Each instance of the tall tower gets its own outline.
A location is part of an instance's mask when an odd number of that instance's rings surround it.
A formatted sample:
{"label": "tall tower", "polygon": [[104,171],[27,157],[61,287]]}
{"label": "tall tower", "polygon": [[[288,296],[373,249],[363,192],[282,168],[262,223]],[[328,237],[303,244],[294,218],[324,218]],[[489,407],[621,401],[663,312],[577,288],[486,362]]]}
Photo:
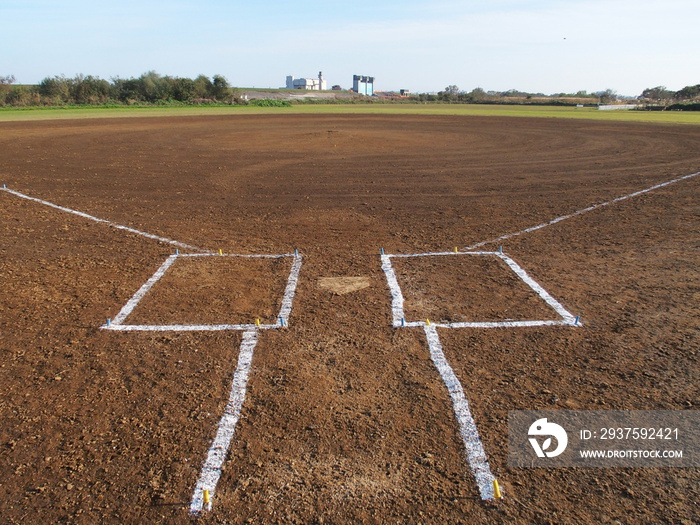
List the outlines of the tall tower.
{"label": "tall tower", "polygon": [[319,90],[325,90],[326,88],[325,81],[323,77],[322,71],[319,71],[318,77],[319,81]]}

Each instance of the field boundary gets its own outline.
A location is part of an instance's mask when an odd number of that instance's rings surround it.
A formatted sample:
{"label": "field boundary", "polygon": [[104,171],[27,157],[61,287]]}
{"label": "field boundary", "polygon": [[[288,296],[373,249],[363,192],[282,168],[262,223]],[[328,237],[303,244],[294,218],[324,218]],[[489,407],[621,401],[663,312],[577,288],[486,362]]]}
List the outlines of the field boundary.
{"label": "field boundary", "polygon": [[649,124],[674,125],[700,125],[700,112],[678,111],[600,111],[596,108],[580,108],[568,106],[505,105],[481,104],[413,104],[403,103],[395,104],[369,103],[341,104],[294,104],[290,107],[227,106],[137,107],[102,108],[98,107],[72,108],[0,109],[0,122],[113,118],[152,118],[226,116],[263,114],[270,115],[297,115],[301,114],[322,115],[374,115],[461,116],[470,117],[547,118],[587,120],[614,122],[641,122]]}

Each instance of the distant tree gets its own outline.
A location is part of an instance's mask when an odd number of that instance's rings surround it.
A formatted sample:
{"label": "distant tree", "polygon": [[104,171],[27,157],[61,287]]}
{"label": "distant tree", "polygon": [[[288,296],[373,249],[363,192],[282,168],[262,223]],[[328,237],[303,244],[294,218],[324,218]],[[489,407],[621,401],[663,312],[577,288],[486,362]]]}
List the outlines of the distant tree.
{"label": "distant tree", "polygon": [[48,77],[42,80],[39,85],[39,92],[41,96],[46,98],[49,103],[56,103],[60,104],[70,102],[70,88],[71,81],[63,75],[60,76]]}
{"label": "distant tree", "polygon": [[194,81],[196,97],[200,99],[207,99],[212,97],[212,90],[213,86],[212,82],[209,78],[204,75],[200,74]]}
{"label": "distant tree", "polygon": [[449,85],[442,91],[438,93],[438,98],[445,101],[450,102],[455,101],[459,95],[460,91],[459,87],[455,85]]}
{"label": "distant tree", "polygon": [[643,99],[651,100],[659,103],[664,102],[673,98],[674,93],[670,91],[664,86],[659,86],[652,88],[648,88],[643,91],[641,95]]}
{"label": "distant tree", "polygon": [[617,92],[611,89],[607,89],[604,91],[598,92],[597,95],[599,98],[601,104],[608,104],[616,102],[618,98]]}
{"label": "distant tree", "polygon": [[195,98],[199,97],[200,93],[198,91],[196,83],[192,79],[186,78],[175,78],[171,80],[171,96],[174,100],[182,102],[188,102]]}
{"label": "distant tree", "polygon": [[691,101],[695,99],[700,97],[700,84],[693,86],[687,86],[680,90],[675,93],[674,96],[675,99],[685,101]]}
{"label": "distant tree", "polygon": [[224,76],[218,75],[214,75],[212,79],[211,94],[212,98],[217,99],[215,100],[223,101],[229,98],[229,90],[230,86],[227,80]]}
{"label": "distant tree", "polygon": [[7,76],[0,76],[0,104],[4,105],[7,103],[11,103],[7,98],[10,93],[11,93],[12,89],[11,85],[15,82],[15,78],[12,74]]}
{"label": "distant tree", "polygon": [[99,78],[91,76],[76,75],[75,79],[68,79],[71,102],[79,104],[100,104],[108,101],[110,94],[110,86],[108,81]]}
{"label": "distant tree", "polygon": [[487,95],[483,88],[478,87],[473,89],[469,94],[468,92],[468,97],[471,102],[479,102],[485,100],[487,97]]}

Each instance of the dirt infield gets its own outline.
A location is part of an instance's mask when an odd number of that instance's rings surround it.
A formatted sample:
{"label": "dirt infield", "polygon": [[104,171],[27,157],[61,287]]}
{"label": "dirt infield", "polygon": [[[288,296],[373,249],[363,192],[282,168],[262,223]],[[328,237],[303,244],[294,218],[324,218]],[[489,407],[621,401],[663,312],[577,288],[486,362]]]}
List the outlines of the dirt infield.
{"label": "dirt infield", "polygon": [[[393,328],[391,298],[379,255],[453,250],[521,230],[700,170],[700,127],[519,118],[331,115],[258,115],[0,123],[0,186],[121,225],[217,253],[304,255],[288,327],[259,332],[246,397],[210,512],[197,519],[203,523],[695,523],[700,517],[699,470],[650,468],[522,469],[507,466],[507,410],[564,409],[697,409],[699,400],[700,298],[700,175],[484,247],[503,250],[584,324],[580,326],[438,329],[445,355],[465,389],[493,473],[505,491],[502,501],[482,501],[467,462],[447,390],[431,361],[425,333],[419,328]],[[228,399],[242,335],[239,331],[191,332],[121,332],[102,329],[178,247],[0,191],[0,475],[1,523],[189,523],[192,493]],[[194,258],[167,273],[132,314],[139,323],[275,322],[289,260],[230,261]],[[477,259],[465,261],[404,260],[396,264],[410,316],[452,320],[537,319],[549,312],[509,271]]]}

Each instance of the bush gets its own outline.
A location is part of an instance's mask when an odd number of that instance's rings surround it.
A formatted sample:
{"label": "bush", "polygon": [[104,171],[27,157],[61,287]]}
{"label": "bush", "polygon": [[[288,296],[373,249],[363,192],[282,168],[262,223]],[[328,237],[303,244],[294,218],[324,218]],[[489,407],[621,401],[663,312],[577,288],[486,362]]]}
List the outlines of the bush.
{"label": "bush", "polygon": [[700,111],[700,103],[688,103],[684,104],[678,103],[666,107],[666,110],[687,111]]}
{"label": "bush", "polygon": [[292,106],[291,102],[287,100],[269,99],[257,99],[251,101],[250,104],[251,105],[259,107],[290,107]]}

